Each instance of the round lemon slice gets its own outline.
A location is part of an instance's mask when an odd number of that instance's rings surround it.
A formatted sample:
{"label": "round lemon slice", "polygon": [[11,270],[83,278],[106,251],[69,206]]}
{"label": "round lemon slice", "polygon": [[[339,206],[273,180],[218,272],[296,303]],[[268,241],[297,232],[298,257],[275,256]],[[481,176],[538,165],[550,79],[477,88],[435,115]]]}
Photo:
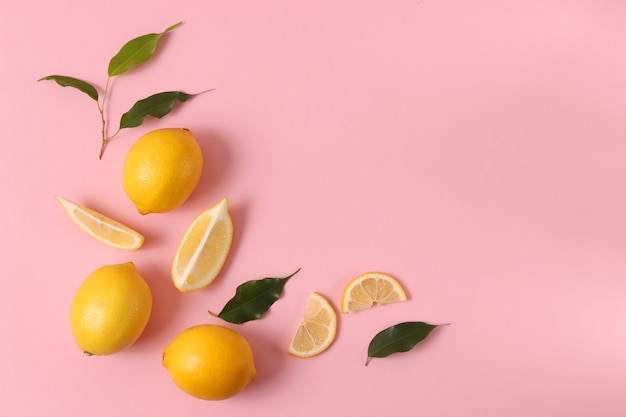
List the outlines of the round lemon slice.
{"label": "round lemon slice", "polygon": [[137,249],[142,246],[144,239],[143,235],[128,227],[94,210],[58,196],[55,196],[56,200],[60,203],[71,220],[82,230],[92,237],[101,242],[112,247],[127,250],[132,250]]}
{"label": "round lemon slice", "polygon": [[335,312],[328,300],[318,293],[315,292],[310,295],[303,317],[302,321],[299,325],[291,342],[288,353],[296,357],[303,358],[308,358],[319,354],[326,350],[332,343],[335,339],[337,323],[337,317]]}
{"label": "round lemon slice", "polygon": [[183,292],[189,292],[198,290],[207,286],[217,277],[228,255],[232,241],[233,227],[228,210],[229,202],[227,198],[223,198],[218,204],[200,213],[189,225],[179,245],[174,258],[171,272],[173,281],[176,288]]}
{"label": "round lemon slice", "polygon": [[385,273],[377,272],[368,272],[358,276],[349,282],[345,288],[342,295],[341,308],[342,313],[350,313],[370,308],[377,304],[382,305],[404,301],[408,300],[406,294],[400,283],[396,279]]}

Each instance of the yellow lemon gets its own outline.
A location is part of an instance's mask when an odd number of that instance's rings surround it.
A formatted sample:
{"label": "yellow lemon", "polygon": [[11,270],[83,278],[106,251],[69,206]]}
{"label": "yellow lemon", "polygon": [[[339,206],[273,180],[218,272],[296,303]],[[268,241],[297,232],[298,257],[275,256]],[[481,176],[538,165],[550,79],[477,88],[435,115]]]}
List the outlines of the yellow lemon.
{"label": "yellow lemon", "polygon": [[189,395],[206,400],[221,400],[229,398],[237,394],[256,378],[256,370],[250,345],[245,338],[232,329],[219,325],[203,324],[186,329],[175,338],[173,342],[166,347],[163,353],[162,364],[168,371],[176,385]]}
{"label": "yellow lemon", "polygon": [[200,178],[203,165],[203,158],[201,149],[191,131],[181,128],[165,128],[152,131],[140,137],[130,149],[123,164],[122,180],[124,191],[137,208],[141,214],[170,212],[185,202],[195,188]]}
{"label": "yellow lemon", "polygon": [[97,269],[88,276],[79,287],[71,305],[70,316],[70,325],[72,333],[80,349],[87,355],[108,355],[121,351],[131,345],[139,338],[148,322],[152,306],[152,296],[149,286],[139,274],[135,266],[132,262],[122,264],[105,266]]}

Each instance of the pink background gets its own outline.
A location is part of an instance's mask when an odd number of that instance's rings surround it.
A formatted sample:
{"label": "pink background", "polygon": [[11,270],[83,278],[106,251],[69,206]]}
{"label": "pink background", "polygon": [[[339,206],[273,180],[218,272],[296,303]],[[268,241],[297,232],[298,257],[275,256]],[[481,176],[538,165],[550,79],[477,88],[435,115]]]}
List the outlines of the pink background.
{"label": "pink background", "polygon": [[[449,0],[339,1],[35,1],[3,5],[1,80],[2,161],[3,289],[0,293],[2,371],[0,416],[204,416],[211,415],[312,416],[625,416],[626,408],[626,1],[453,1]],[[283,296],[261,320],[234,327],[251,341],[260,377],[237,397],[223,402],[205,402],[188,396],[174,386],[160,360],[163,348],[182,330],[198,323],[221,323],[206,312],[220,309],[244,280],[289,274],[301,266],[302,270],[288,285]],[[143,337],[129,349],[115,356],[87,358],[78,351],[68,328],[68,307],[81,280],[99,266],[133,260],[154,291],[154,311]],[[170,214],[140,216],[121,190],[121,167],[128,148],[143,132],[162,127],[187,127],[195,133],[205,153],[206,168],[196,191],[184,206]],[[95,103],[78,91],[35,80],[45,75],[62,74],[83,78],[103,88],[108,61],[127,39],[160,30],[180,20],[186,23],[167,37],[152,62],[114,80],[109,109],[113,124],[137,100],[159,91],[216,89],[177,107],[171,115],[122,132],[98,162],[99,118]],[[336,342],[323,355],[303,361],[285,353],[311,291],[319,291],[338,308],[342,289],[352,277],[369,270],[383,270],[396,276],[409,292],[410,301],[341,317]],[[211,287],[193,294],[179,294],[169,280],[170,261],[183,231],[196,213],[228,195],[236,233],[226,268]],[[103,246],[72,226],[53,196],[58,195],[81,202],[137,228],[147,236],[144,248],[130,253]],[[449,324],[412,351],[363,365],[370,338],[387,326],[410,319]]]}

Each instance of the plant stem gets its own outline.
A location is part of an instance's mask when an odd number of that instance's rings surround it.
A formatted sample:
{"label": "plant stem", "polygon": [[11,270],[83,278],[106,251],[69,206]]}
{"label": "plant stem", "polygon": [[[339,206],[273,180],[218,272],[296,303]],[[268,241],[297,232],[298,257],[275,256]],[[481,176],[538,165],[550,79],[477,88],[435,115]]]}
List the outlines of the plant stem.
{"label": "plant stem", "polygon": [[102,97],[102,104],[98,103],[98,107],[100,114],[101,118],[102,130],[102,143],[99,155],[99,159],[102,159],[103,154],[106,146],[111,137],[107,137],[106,130],[107,126],[106,125],[106,121],[104,113],[105,109],[106,100],[109,88],[109,85],[111,77],[108,75],[107,79]]}

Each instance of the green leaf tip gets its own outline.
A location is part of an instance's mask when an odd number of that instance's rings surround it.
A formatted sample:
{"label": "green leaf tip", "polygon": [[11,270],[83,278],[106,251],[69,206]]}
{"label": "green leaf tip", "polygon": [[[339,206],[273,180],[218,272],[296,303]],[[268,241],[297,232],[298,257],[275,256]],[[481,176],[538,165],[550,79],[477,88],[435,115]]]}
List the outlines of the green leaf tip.
{"label": "green leaf tip", "polygon": [[165,29],[163,33],[168,32],[182,25],[183,24],[183,20],[172,25],[166,29]]}
{"label": "green leaf tip", "polygon": [[403,322],[387,328],[375,335],[368,347],[368,355],[365,364],[366,367],[373,358],[383,358],[395,353],[410,351],[420,342],[426,338],[434,329],[443,325],[435,325],[423,322]]}
{"label": "green leaf tip", "polygon": [[286,283],[296,274],[300,271],[300,268],[293,273],[283,278],[274,278],[270,277],[257,280],[252,280],[245,282],[237,287],[234,297],[229,300],[219,314],[215,314],[209,311],[210,314],[223,320],[235,324],[240,324],[261,318],[280,297],[282,294]]}

